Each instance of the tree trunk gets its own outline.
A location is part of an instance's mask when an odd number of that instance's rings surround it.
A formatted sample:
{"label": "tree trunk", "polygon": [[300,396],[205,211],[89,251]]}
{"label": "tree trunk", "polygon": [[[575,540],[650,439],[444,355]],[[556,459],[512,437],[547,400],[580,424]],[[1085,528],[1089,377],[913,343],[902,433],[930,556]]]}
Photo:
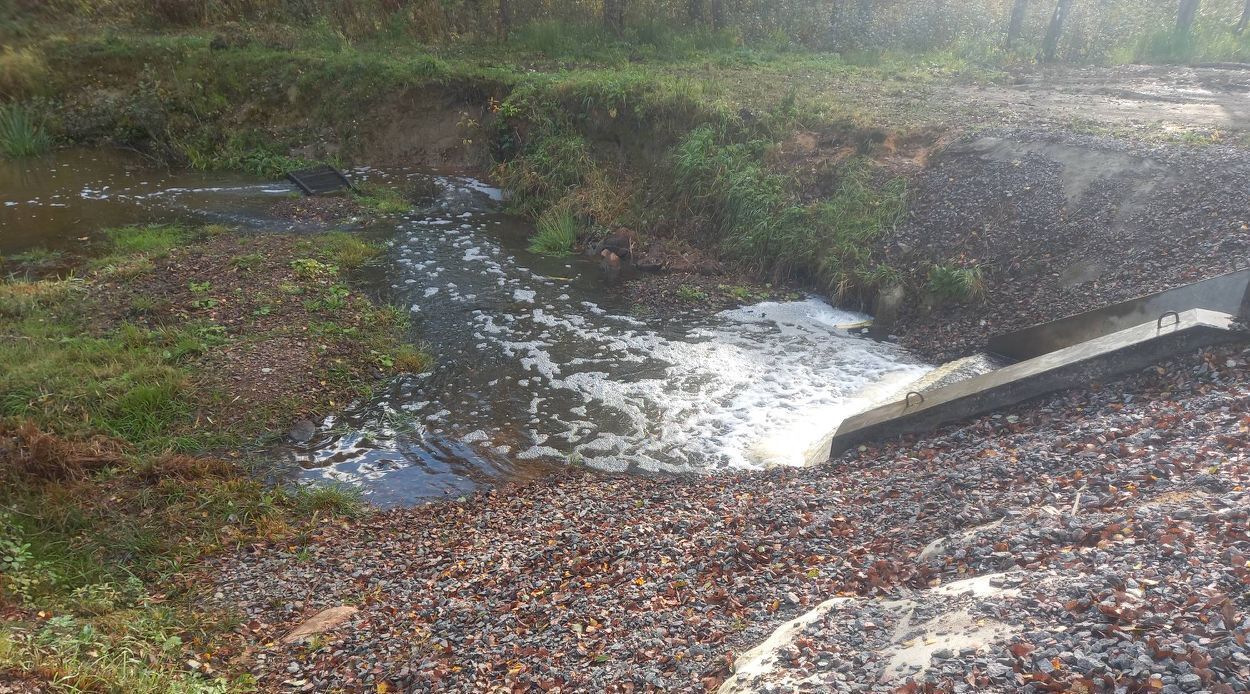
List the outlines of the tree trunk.
{"label": "tree trunk", "polygon": [[693,26],[697,26],[703,23],[705,12],[705,0],[688,0],[687,9],[687,16],[689,23]]}
{"label": "tree trunk", "polygon": [[829,39],[832,48],[836,50],[842,48],[843,39],[847,33],[847,28],[846,26],[849,15],[844,0],[834,0],[829,15]]}
{"label": "tree trunk", "polygon": [[712,27],[718,31],[725,27],[724,5],[723,0],[711,0]]}
{"label": "tree trunk", "polygon": [[1028,0],[1014,0],[1013,6],[1010,14],[1005,47],[1010,50],[1015,42],[1020,36],[1022,32],[1024,20],[1027,14]]}
{"label": "tree trunk", "polygon": [[510,0],[499,0],[498,16],[499,32],[500,39],[504,42],[508,40],[512,20]]}
{"label": "tree trunk", "polygon": [[604,0],[603,5],[603,20],[605,28],[614,34],[620,34],[624,25],[624,18],[625,8],[627,0]]}
{"label": "tree trunk", "polygon": [[1240,20],[1236,28],[1236,33],[1240,35],[1245,32],[1248,26],[1250,26],[1250,0],[1246,0],[1245,6]]}
{"label": "tree trunk", "polygon": [[871,26],[875,0],[835,0],[830,13],[830,33],[834,50],[858,47],[864,43]]}
{"label": "tree trunk", "polygon": [[1058,0],[1056,7],[1044,39],[1041,58],[1042,62],[1053,62],[1057,54],[1060,39],[1074,0]]}
{"label": "tree trunk", "polygon": [[1200,5],[1200,0],[1180,0],[1177,17],[1177,21],[1176,30],[1178,35],[1184,37],[1190,34],[1198,10]]}

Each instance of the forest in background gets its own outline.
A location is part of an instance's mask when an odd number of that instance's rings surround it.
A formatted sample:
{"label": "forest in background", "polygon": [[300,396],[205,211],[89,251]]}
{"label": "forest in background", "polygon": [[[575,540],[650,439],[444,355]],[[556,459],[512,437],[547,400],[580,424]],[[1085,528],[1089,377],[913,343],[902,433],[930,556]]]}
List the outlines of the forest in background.
{"label": "forest in background", "polygon": [[275,31],[319,32],[347,41],[407,40],[433,44],[509,41],[544,52],[571,56],[608,45],[634,47],[637,60],[676,49],[705,50],[739,46],[830,51],[846,54],[952,52],[964,58],[995,64],[1048,61],[1094,64],[1204,60],[1250,60],[1250,0],[339,0],[2,0],[3,36],[13,41],[79,24],[96,28],[102,23],[121,29],[190,29],[233,24],[264,25]]}

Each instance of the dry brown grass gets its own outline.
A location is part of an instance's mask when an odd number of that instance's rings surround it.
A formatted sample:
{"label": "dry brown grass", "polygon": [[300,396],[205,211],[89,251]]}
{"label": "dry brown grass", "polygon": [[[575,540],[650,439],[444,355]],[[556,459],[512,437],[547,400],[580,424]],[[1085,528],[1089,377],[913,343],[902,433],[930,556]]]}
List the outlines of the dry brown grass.
{"label": "dry brown grass", "polygon": [[48,481],[72,481],[84,479],[94,472],[123,462],[125,445],[118,440],[102,436],[76,441],[71,441],[43,431],[32,423],[27,422],[16,426],[0,425],[0,472],[22,477]]}
{"label": "dry brown grass", "polygon": [[41,53],[33,48],[19,48],[5,47],[0,53],[0,97],[16,100],[33,95],[47,78],[48,68]]}
{"label": "dry brown grass", "polygon": [[239,476],[239,468],[231,463],[215,458],[171,454],[158,459],[147,469],[143,471],[143,477],[149,481],[168,480],[189,481],[207,479],[227,479]]}

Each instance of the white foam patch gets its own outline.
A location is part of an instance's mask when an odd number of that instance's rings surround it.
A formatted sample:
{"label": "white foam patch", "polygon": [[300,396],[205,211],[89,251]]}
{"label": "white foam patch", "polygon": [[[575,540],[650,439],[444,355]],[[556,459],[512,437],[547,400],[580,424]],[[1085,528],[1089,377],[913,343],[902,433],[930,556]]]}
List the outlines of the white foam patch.
{"label": "white foam patch", "polygon": [[[423,212],[423,220],[403,222],[394,246],[399,297],[434,332],[451,325],[442,344],[438,332],[426,336],[448,357],[446,366],[397,406],[425,432],[437,435],[442,427],[478,451],[524,459],[574,460],[604,470],[646,469],[680,472],[804,465],[824,457],[829,437],[843,419],[893,396],[898,389],[930,370],[898,347],[853,336],[837,326],[864,320],[863,315],[837,310],[817,299],[755,304],[707,317],[682,317],[663,323],[640,319],[601,305],[580,284],[548,279],[513,256],[489,228],[500,220],[487,220],[463,229],[464,200],[491,194],[462,179],[439,179],[452,190],[440,209]],[[386,466],[367,469],[341,450],[332,466],[363,480],[386,475]],[[399,450],[409,443],[374,429],[367,438],[375,450]]]}

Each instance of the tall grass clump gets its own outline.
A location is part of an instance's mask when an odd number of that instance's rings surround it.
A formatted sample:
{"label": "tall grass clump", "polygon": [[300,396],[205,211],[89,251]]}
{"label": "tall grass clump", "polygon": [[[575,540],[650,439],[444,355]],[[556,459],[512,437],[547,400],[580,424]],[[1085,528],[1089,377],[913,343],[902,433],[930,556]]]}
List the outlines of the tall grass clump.
{"label": "tall grass clump", "polygon": [[675,184],[693,213],[707,221],[727,254],[777,281],[796,280],[816,285],[836,294],[844,294],[853,287],[874,284],[872,249],[877,238],[896,223],[904,210],[906,187],[901,178],[878,182],[868,161],[855,161],[842,165],[838,188],[827,198],[804,202],[796,192],[797,182],[764,164],[769,142],[719,143],[716,132],[708,125],[692,131],[674,151]]}
{"label": "tall grass clump", "polygon": [[0,107],[0,153],[12,158],[19,158],[33,156],[45,153],[51,148],[52,142],[43,125],[27,108],[16,104]]}
{"label": "tall grass clump", "polygon": [[543,255],[554,256],[563,256],[571,254],[577,239],[577,222],[572,213],[566,209],[560,209],[547,212],[538,220],[536,232],[531,238],[528,248],[531,252]]}
{"label": "tall grass clump", "polygon": [[1117,55],[1118,62],[1154,63],[1223,62],[1244,62],[1250,60],[1250,32],[1237,33],[1232,27],[1217,23],[1201,22],[1185,35],[1171,28],[1161,29],[1146,34],[1139,38],[1129,53]]}
{"label": "tall grass clump", "polygon": [[502,184],[513,194],[509,205],[518,213],[535,218],[570,194],[588,178],[595,168],[587,142],[579,135],[553,128],[553,132],[539,136],[524,148],[520,155],[500,167],[499,172]]}
{"label": "tall grass clump", "polygon": [[803,213],[787,192],[787,180],[780,174],[767,170],[761,160],[769,144],[762,141],[721,144],[711,126],[702,126],[692,131],[677,147],[674,156],[674,170],[677,187],[684,192],[691,210],[708,220],[727,251],[738,258],[753,261],[763,270],[772,270],[777,274],[788,274],[788,269],[777,266],[784,263],[783,239],[790,237]]}
{"label": "tall grass clump", "polygon": [[984,274],[980,266],[961,267],[954,264],[936,264],[929,268],[927,290],[936,300],[951,302],[968,302],[982,299],[986,292]]}
{"label": "tall grass clump", "polygon": [[38,90],[48,76],[48,68],[41,53],[34,49],[27,47],[23,48],[5,47],[0,52],[0,98],[14,100],[30,96]]}
{"label": "tall grass clump", "polygon": [[829,198],[818,202],[809,209],[812,233],[817,234],[817,274],[824,289],[839,297],[845,296],[853,287],[877,287],[891,282],[892,278],[881,265],[875,264],[872,252],[881,236],[891,230],[902,219],[906,206],[906,181],[900,177],[877,182],[868,161],[853,161],[844,165],[837,188]]}

